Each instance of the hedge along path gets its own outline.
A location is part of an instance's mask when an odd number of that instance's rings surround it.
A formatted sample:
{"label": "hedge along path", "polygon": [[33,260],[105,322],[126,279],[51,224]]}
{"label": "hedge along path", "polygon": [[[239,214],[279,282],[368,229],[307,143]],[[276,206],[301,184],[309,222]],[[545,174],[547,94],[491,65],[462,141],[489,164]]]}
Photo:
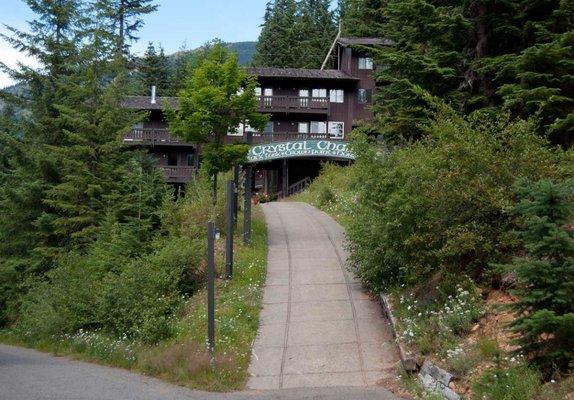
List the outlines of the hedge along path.
{"label": "hedge along path", "polygon": [[345,268],[347,254],[344,248],[344,229],[326,214],[305,203],[295,202],[274,202],[263,205],[268,228],[268,267],[258,334],[253,347],[247,387],[251,389],[276,389],[306,387],[349,386],[374,386],[380,379],[394,376],[398,357],[389,326],[383,315],[379,304],[364,293],[359,282]]}

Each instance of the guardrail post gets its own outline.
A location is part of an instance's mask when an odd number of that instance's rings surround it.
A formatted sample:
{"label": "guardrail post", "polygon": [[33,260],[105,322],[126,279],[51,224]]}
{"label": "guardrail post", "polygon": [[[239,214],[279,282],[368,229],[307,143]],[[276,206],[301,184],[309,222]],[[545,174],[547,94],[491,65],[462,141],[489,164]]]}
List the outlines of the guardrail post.
{"label": "guardrail post", "polygon": [[[245,166],[245,179],[244,202],[244,213],[243,236],[243,240],[245,245],[249,245],[251,242],[251,211],[252,189],[252,178],[253,172],[251,163]],[[248,145],[252,145],[253,141],[253,136],[252,132],[247,132],[247,141]]]}
{"label": "guardrail post", "polygon": [[215,230],[214,222],[208,222],[207,243],[207,311],[208,326],[207,339],[207,344],[209,352],[213,353],[215,346],[215,256],[214,252]]}
{"label": "guardrail post", "polygon": [[226,216],[226,278],[231,280],[233,273],[233,243],[234,221],[234,211],[233,213],[234,204],[235,186],[233,180],[229,180],[227,183],[227,193]]}
{"label": "guardrail post", "polygon": [[282,161],[282,188],[283,196],[284,198],[288,196],[289,185],[288,180],[288,164],[287,159],[284,158]]}
{"label": "guardrail post", "polygon": [[234,223],[236,227],[237,225],[238,218],[239,204],[239,186],[240,166],[235,164],[234,169],[234,186],[233,207]]}

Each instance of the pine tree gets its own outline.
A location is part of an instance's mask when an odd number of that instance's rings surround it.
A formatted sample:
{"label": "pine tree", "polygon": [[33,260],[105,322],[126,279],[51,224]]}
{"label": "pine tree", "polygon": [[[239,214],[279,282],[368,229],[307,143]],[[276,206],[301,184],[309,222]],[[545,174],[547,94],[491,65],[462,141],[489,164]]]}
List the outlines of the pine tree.
{"label": "pine tree", "polygon": [[299,35],[297,34],[298,8],[295,0],[275,0],[267,3],[261,33],[256,48],[256,53],[253,61],[254,65],[270,67],[296,67],[299,56]]}
{"label": "pine tree", "polygon": [[384,20],[384,2],[380,0],[339,0],[337,9],[338,13],[338,18],[341,24],[343,36],[360,37],[383,37],[382,24]]}
{"label": "pine tree", "polygon": [[521,201],[512,210],[524,218],[525,225],[520,235],[528,256],[515,259],[510,268],[516,275],[518,282],[516,292],[520,300],[512,306],[518,318],[511,325],[513,330],[521,335],[518,340],[522,350],[549,370],[557,368],[566,370],[574,360],[574,232],[565,226],[572,222],[574,189],[572,182],[559,184],[546,180],[536,182],[521,181],[516,190]]}
{"label": "pine tree", "polygon": [[330,9],[330,0],[304,0],[299,3],[298,21],[295,28],[299,39],[297,51],[299,57],[294,66],[301,68],[320,68],[321,65],[337,32],[337,28],[335,22],[334,14]]}
{"label": "pine tree", "polygon": [[465,38],[469,33],[469,24],[463,16],[463,9],[432,0],[390,0],[385,7],[385,20],[381,27],[384,37],[393,41],[395,45],[381,49],[377,57],[378,72],[376,77],[380,87],[374,108],[378,130],[389,140],[400,141],[420,138],[426,131],[431,116],[429,108],[419,87],[444,100],[456,109],[461,110],[464,98],[459,88],[464,75],[464,58]]}
{"label": "pine tree", "polygon": [[[112,33],[105,31],[90,9],[80,7],[82,3],[72,0],[55,2],[47,1],[28,1],[37,17],[30,25],[30,33],[12,29],[12,36],[6,37],[14,47],[35,56],[41,64],[39,69],[23,68],[8,71],[29,89],[20,96],[4,96],[25,108],[26,119],[20,123],[21,134],[9,138],[14,150],[6,159],[1,173],[0,202],[5,218],[0,218],[0,277],[9,290],[3,291],[0,300],[3,310],[9,310],[0,319],[10,320],[19,306],[18,300],[28,287],[26,283],[42,278],[46,272],[56,264],[60,256],[72,250],[85,248],[95,237],[104,217],[111,210],[122,210],[118,203],[132,201],[121,185],[123,174],[130,169],[135,155],[119,148],[121,135],[143,116],[119,108],[120,99],[123,94],[124,63],[116,61],[116,46],[110,46]],[[142,207],[115,213],[119,221],[128,220],[141,213]],[[163,183],[150,189],[163,193]]]}
{"label": "pine tree", "polygon": [[109,38],[112,41],[118,55],[124,57],[129,54],[130,43],[138,40],[136,33],[144,24],[142,16],[149,14],[157,10],[158,6],[153,4],[153,0],[97,0],[94,6],[99,19],[105,21],[106,27],[105,31],[110,33]]}
{"label": "pine tree", "polygon": [[167,57],[165,56],[164,49],[160,46],[159,54],[156,50],[152,42],[150,42],[146,51],[140,67],[142,94],[148,94],[151,86],[156,86],[159,95],[166,95],[168,91],[169,77],[169,69]]}

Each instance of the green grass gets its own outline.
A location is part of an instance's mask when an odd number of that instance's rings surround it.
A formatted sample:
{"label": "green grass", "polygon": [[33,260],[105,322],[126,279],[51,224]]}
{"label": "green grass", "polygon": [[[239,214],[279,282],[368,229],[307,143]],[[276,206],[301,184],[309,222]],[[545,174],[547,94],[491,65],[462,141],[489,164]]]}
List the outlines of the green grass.
{"label": "green grass", "polygon": [[[171,339],[155,345],[148,345],[121,339],[113,339],[98,332],[83,332],[59,339],[46,338],[41,341],[26,342],[9,331],[0,332],[0,342],[16,345],[33,347],[39,350],[72,357],[78,359],[136,370],[187,387],[211,391],[226,391],[242,389],[246,384],[251,353],[251,346],[258,329],[263,286],[266,272],[267,234],[264,218],[260,207],[253,207],[252,246],[243,246],[240,234],[241,220],[235,238],[235,257],[234,276],[232,280],[218,279],[216,283],[216,336],[215,351],[213,356],[206,351],[207,322],[206,311],[206,288],[199,290],[187,301],[178,318],[174,320],[176,334]],[[216,243],[217,276],[224,277],[224,238]]]}

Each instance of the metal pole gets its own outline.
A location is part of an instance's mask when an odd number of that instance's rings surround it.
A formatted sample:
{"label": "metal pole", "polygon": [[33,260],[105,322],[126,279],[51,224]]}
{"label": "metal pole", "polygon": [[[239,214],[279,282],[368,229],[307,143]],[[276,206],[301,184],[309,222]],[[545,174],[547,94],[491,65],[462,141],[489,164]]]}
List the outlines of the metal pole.
{"label": "metal pole", "polygon": [[[243,240],[245,245],[249,245],[251,242],[251,209],[252,187],[252,176],[253,172],[251,163],[245,166],[245,180],[244,203],[244,209]],[[247,141],[248,145],[252,145],[253,141],[252,132],[247,132]]]}
{"label": "metal pole", "polygon": [[208,329],[207,343],[209,352],[213,352],[215,347],[215,257],[214,252],[215,230],[215,226],[213,222],[208,222],[207,245],[207,291],[208,303],[207,307]]}
{"label": "metal pole", "polygon": [[288,164],[287,159],[283,159],[282,164],[282,197],[285,197],[284,198],[288,196],[288,190],[289,186],[288,179],[289,179],[288,175]]}
{"label": "metal pole", "polygon": [[238,205],[239,199],[238,197],[239,193],[239,186],[240,166],[235,164],[234,169],[234,189],[233,206],[234,224],[237,225],[238,215],[239,203]]}
{"label": "metal pole", "polygon": [[231,280],[233,273],[233,244],[234,222],[234,206],[235,188],[234,181],[230,180],[227,183],[227,193],[226,216],[226,278]]}

